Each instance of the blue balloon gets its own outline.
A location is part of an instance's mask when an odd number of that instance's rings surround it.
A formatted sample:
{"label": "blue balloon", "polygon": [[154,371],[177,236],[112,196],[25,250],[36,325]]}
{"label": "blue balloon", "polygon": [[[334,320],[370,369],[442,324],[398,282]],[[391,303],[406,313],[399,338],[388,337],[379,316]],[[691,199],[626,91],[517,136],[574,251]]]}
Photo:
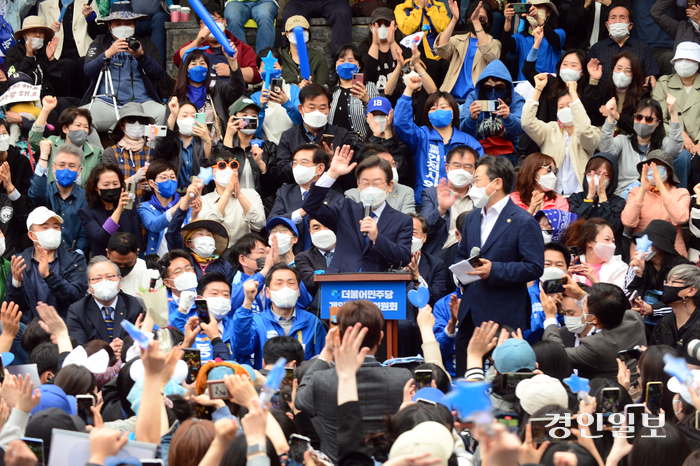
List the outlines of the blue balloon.
{"label": "blue balloon", "polygon": [[444,397],[443,402],[450,405],[452,408],[457,410],[461,419],[467,419],[474,416],[478,413],[491,413],[493,407],[488,392],[491,386],[488,382],[469,382],[459,380],[456,384],[455,388]]}
{"label": "blue balloon", "polygon": [[202,22],[206,25],[210,32],[222,46],[223,48],[230,57],[234,57],[235,53],[223,31],[217,26],[215,21],[211,17],[209,13],[199,0],[190,0],[190,5]]}
{"label": "blue balloon", "polygon": [[429,301],[430,296],[429,291],[425,286],[421,286],[417,289],[408,291],[408,297],[409,301],[415,306],[420,309],[426,306]]}
{"label": "blue balloon", "polygon": [[304,30],[301,26],[297,26],[293,28],[293,32],[296,37],[297,43],[296,43],[299,60],[300,73],[303,79],[310,80],[311,75],[308,54],[307,45],[304,39]]}

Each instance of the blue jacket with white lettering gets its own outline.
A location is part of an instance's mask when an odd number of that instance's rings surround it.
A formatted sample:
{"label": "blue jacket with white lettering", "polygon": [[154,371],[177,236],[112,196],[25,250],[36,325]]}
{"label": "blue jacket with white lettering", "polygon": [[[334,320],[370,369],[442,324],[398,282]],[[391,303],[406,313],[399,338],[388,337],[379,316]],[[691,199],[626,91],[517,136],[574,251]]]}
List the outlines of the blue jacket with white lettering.
{"label": "blue jacket with white lettering", "polygon": [[[254,314],[252,310],[241,307],[237,309],[234,315],[232,325],[235,345],[232,349],[234,359],[240,363],[252,364],[255,369],[262,369],[262,361],[263,347],[267,339],[277,336],[284,336],[285,333],[281,325],[277,322],[269,304],[260,314]],[[304,348],[306,361],[321,352],[325,344],[326,331],[320,320],[313,314],[304,310],[297,306],[296,313],[289,335],[297,339]]]}

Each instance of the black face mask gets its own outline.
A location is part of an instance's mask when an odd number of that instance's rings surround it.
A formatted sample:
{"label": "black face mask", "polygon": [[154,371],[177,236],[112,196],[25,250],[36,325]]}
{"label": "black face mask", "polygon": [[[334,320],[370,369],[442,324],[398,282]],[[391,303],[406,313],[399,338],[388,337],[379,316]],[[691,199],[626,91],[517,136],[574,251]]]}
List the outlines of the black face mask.
{"label": "black face mask", "polygon": [[122,278],[126,276],[132,271],[136,264],[133,264],[133,265],[125,267],[119,267],[119,268],[121,275]]}
{"label": "black face mask", "polygon": [[256,273],[263,269],[265,265],[266,260],[265,256],[255,259],[250,258],[252,257],[246,256],[248,259],[255,260],[256,262]]}
{"label": "black face mask", "polygon": [[121,196],[122,188],[113,188],[109,189],[100,189],[100,198],[105,202],[114,204],[118,202]]}
{"label": "black face mask", "polygon": [[664,289],[663,293],[660,298],[663,303],[669,305],[673,303],[678,302],[684,298],[679,297],[679,293],[689,287],[685,286],[674,287],[672,286],[664,286],[663,289]]}

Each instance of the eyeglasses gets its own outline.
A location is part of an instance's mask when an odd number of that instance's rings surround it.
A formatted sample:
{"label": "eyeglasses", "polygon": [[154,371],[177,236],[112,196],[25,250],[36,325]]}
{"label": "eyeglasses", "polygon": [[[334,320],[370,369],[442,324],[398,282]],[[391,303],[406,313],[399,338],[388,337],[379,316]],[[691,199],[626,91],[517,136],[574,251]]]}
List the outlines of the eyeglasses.
{"label": "eyeglasses", "polygon": [[62,170],[66,168],[67,168],[72,171],[76,171],[80,168],[80,164],[72,164],[58,163],[54,165],[57,170]]}
{"label": "eyeglasses", "polygon": [[493,91],[494,89],[498,92],[502,92],[506,90],[506,85],[503,83],[499,83],[494,86],[486,84],[482,85],[482,90],[487,93]]}
{"label": "eyeglasses", "polygon": [[306,166],[313,166],[313,161],[310,161],[306,159],[299,160],[301,161],[294,160],[290,163],[293,168],[297,166],[297,165]]}
{"label": "eyeglasses", "polygon": [[172,273],[172,276],[178,276],[183,273],[188,272],[194,272],[194,268],[190,265],[189,265],[184,268],[179,268],[175,269]]}
{"label": "eyeglasses", "polygon": [[378,188],[382,188],[389,183],[385,182],[387,181],[380,182],[382,181],[376,181],[372,183],[368,181],[362,181],[358,183],[358,187],[363,189],[369,187],[370,185],[373,187]]}
{"label": "eyeglasses", "polygon": [[460,164],[456,162],[451,162],[449,165],[450,169],[453,170],[463,169],[469,171],[467,170],[472,170],[474,169],[474,165],[469,163],[461,164]]}
{"label": "eyeglasses", "polygon": [[115,274],[111,274],[104,277],[94,277],[90,278],[89,282],[92,284],[95,284],[100,282],[105,279],[112,282],[117,281],[119,277]]}
{"label": "eyeglasses", "polygon": [[646,116],[639,114],[635,114],[635,121],[640,122],[643,120],[648,124],[650,124],[657,120],[657,118],[650,116]]}
{"label": "eyeglasses", "polygon": [[541,168],[547,168],[547,173],[554,173],[556,176],[558,173],[558,168],[554,167],[553,167],[550,165],[546,166],[541,166]]}
{"label": "eyeglasses", "polygon": [[224,170],[228,167],[229,167],[233,170],[238,170],[239,166],[240,166],[237,160],[231,160],[228,162],[221,160],[219,162],[212,166],[217,168],[220,170]]}

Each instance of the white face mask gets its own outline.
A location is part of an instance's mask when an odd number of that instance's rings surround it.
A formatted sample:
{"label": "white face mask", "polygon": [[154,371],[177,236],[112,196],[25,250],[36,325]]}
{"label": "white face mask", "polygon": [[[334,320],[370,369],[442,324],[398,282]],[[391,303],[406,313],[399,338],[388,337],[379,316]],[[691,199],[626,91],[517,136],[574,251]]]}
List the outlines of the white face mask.
{"label": "white face mask", "polygon": [[674,62],[674,68],[676,72],[680,77],[684,78],[688,78],[692,76],[697,73],[699,64],[694,61],[683,59],[679,59]]}
{"label": "white face mask", "polygon": [[384,25],[383,25],[378,28],[378,38],[381,40],[386,40],[388,37],[388,27]]}
{"label": "white face mask", "polygon": [[565,126],[570,126],[573,122],[573,116],[572,111],[570,107],[565,107],[557,112],[557,119]]}
{"label": "white face mask", "polygon": [[617,88],[621,89],[625,89],[631,84],[632,80],[632,76],[628,76],[623,72],[613,72],[612,78],[614,83]]}
{"label": "white face mask", "polygon": [[650,249],[649,251],[645,252],[645,258],[644,256],[645,261],[649,261],[650,260],[656,255],[657,251],[655,250]]}
{"label": "white face mask", "polygon": [[559,73],[559,77],[566,83],[574,81],[578,81],[582,75],[583,72],[567,68],[561,68]]}
{"label": "white face mask", "polygon": [[408,87],[408,83],[411,77],[420,77],[418,73],[414,70],[409,73],[403,76],[404,85]]}
{"label": "white face mask", "polygon": [[296,303],[299,296],[299,290],[293,290],[288,287],[284,287],[279,290],[270,290],[270,298],[273,303],[279,308],[287,309],[294,307]]}
{"label": "white face mask", "polygon": [[309,113],[304,113],[303,118],[304,123],[306,123],[309,127],[314,128],[322,128],[327,124],[328,120],[328,115],[317,110]]}
{"label": "white face mask", "polygon": [[[286,254],[291,248],[291,242],[292,236],[284,233],[275,233],[274,236],[276,236],[278,245],[278,251],[280,255]],[[270,247],[272,244],[271,237],[269,241]]]}
{"label": "white face mask", "polygon": [[202,236],[196,238],[193,240],[194,246],[192,250],[194,253],[203,258],[209,258],[214,252],[216,248],[216,243],[214,237]]}
{"label": "white face mask", "polygon": [[489,183],[486,187],[478,187],[473,184],[469,190],[468,194],[476,208],[481,208],[485,207],[488,203],[489,199],[493,193],[490,195],[486,195],[486,190],[493,182]]}
{"label": "white face mask", "polygon": [[565,325],[568,331],[575,334],[578,334],[582,332],[586,326],[586,324],[582,323],[582,316],[564,316]]}
{"label": "white face mask", "polygon": [[223,187],[227,186],[230,180],[233,175],[233,170],[229,167],[225,168],[227,169],[222,170],[218,170],[215,175],[215,179],[216,183]]}
{"label": "white face mask", "polygon": [[423,243],[422,238],[420,238],[412,237],[411,250],[411,254],[415,254],[417,252],[421,250]]}
{"label": "white face mask", "polygon": [[97,283],[90,285],[92,289],[92,293],[94,297],[100,300],[105,301],[111,301],[118,294],[119,290],[119,281],[109,281],[105,279]]}
{"label": "white face mask", "polygon": [[0,135],[0,152],[3,152],[8,150],[10,143],[10,135],[8,134],[2,134],[4,135]]}
{"label": "white face mask", "polygon": [[[288,38],[290,42],[290,43],[295,45],[297,44],[297,40],[296,36],[293,32],[289,32],[289,34]],[[305,30],[303,33],[303,38],[305,43],[308,43],[309,39],[309,32]]]}
{"label": "white face mask", "polygon": [[551,243],[553,234],[552,233],[548,231],[542,230],[543,240],[544,238],[544,244],[548,244]]}
{"label": "white face mask", "polygon": [[392,167],[392,181],[394,181],[394,183],[398,183],[399,179],[399,176],[398,171],[396,167]]}
{"label": "white face mask", "polygon": [[1,237],[3,238],[0,238],[0,256],[1,256],[5,253],[6,249],[6,242],[5,237]]}
{"label": "white face mask", "polygon": [[120,26],[112,28],[112,35],[117,39],[125,39],[134,35],[135,31],[135,28],[130,26]]}
{"label": "white face mask", "polygon": [[216,297],[212,297],[206,298],[208,310],[211,315],[217,320],[221,320],[228,314],[231,309],[231,299],[219,296],[218,296]]}
{"label": "white face mask", "polygon": [[[220,22],[215,22],[216,26],[218,27],[220,31],[224,32],[225,28],[225,26],[224,24]],[[210,33],[208,37],[211,38],[215,38],[213,34]]]}
{"label": "white face mask", "polygon": [[26,43],[30,46],[33,51],[37,51],[37,50],[41,49],[44,44],[44,38],[33,37],[31,38],[27,38],[25,39]]}
{"label": "white face mask", "polygon": [[613,258],[616,247],[615,243],[600,243],[596,242],[596,244],[593,249],[593,253],[597,255],[603,262],[608,262]]}
{"label": "white face mask", "polygon": [[[597,192],[599,184],[600,176],[600,175],[596,174],[593,179],[594,187],[594,188]],[[606,178],[604,182],[605,187],[606,191],[609,186],[610,180]],[[590,187],[592,182],[591,177],[590,175],[586,175],[587,182]]]}
{"label": "white face mask", "polygon": [[629,23],[616,23],[608,25],[609,29],[609,34],[613,39],[617,40],[621,40],[629,34]]}
{"label": "white face mask", "polygon": [[463,169],[451,169],[447,174],[447,178],[454,187],[458,189],[462,188],[472,183],[473,179],[473,175],[467,171]]}
{"label": "white face mask", "polygon": [[552,172],[551,172],[544,175],[540,175],[538,182],[541,188],[546,192],[554,190],[556,186],[557,180],[556,175]]}
{"label": "white face mask", "polygon": [[385,132],[387,115],[374,115],[374,118],[375,122],[379,124],[381,133]]}
{"label": "white face mask", "polygon": [[360,199],[363,204],[370,204],[372,208],[376,208],[380,206],[385,201],[387,196],[386,191],[376,187],[371,186],[366,188],[365,188],[360,191]]}
{"label": "white face mask", "polygon": [[299,164],[292,169],[294,179],[296,183],[300,186],[306,184],[312,180],[316,174],[316,166],[305,167]]}
{"label": "white face mask", "polygon": [[124,130],[125,135],[132,139],[136,140],[143,138],[144,134],[144,126],[139,123],[126,123]]}
{"label": "white face mask", "polygon": [[197,287],[197,275],[193,272],[184,272],[181,274],[172,281],[176,289],[181,292],[186,291],[195,290]]}
{"label": "white face mask", "polygon": [[311,234],[311,240],[313,245],[319,249],[324,250],[328,250],[332,248],[336,243],[336,236],[334,232],[330,230],[321,230]]}
{"label": "white face mask", "polygon": [[187,118],[183,119],[177,119],[177,122],[180,134],[184,136],[192,136],[193,132],[194,118]]}
{"label": "white face mask", "polygon": [[59,230],[49,229],[47,230],[35,232],[38,242],[40,246],[47,250],[57,250],[61,243],[61,231]]}

